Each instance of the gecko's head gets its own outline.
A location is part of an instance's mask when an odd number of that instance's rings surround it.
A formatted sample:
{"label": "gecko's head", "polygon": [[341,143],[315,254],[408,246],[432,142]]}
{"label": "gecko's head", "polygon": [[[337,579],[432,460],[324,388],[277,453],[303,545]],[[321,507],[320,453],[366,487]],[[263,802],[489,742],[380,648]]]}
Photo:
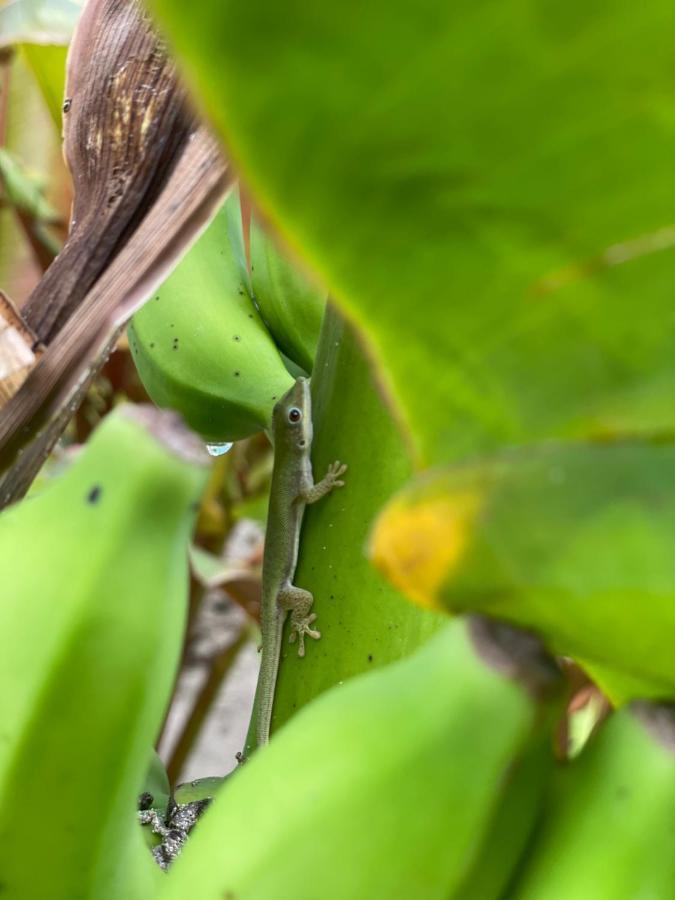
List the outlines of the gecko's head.
{"label": "gecko's head", "polygon": [[301,453],[311,445],[312,435],[311,398],[309,380],[304,377],[299,377],[291,389],[276,404],[273,411],[273,433],[275,446],[282,444]]}

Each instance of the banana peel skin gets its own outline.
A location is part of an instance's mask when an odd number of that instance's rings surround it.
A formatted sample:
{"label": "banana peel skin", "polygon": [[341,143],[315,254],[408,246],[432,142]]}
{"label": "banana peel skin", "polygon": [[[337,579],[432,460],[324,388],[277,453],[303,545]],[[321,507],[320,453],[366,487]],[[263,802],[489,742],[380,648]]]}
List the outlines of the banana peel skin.
{"label": "banana peel skin", "polygon": [[0,515],[0,582],[3,586],[0,620],[0,889],[3,900],[109,900],[153,898],[161,878],[146,847],[134,812],[151,758],[151,749],[170,693],[180,652],[187,599],[187,544],[208,471],[202,446],[175,429],[175,416],[149,408],[120,407],[104,421],[73,465],[41,492]]}
{"label": "banana peel skin", "polygon": [[251,284],[255,301],[270,332],[281,351],[307,374],[312,372],[318,345],[323,317],[326,306],[326,292],[310,283],[304,275],[277,247],[273,238],[253,219],[250,230]]}
{"label": "banana peel skin", "polygon": [[[412,657],[337,686],[301,710],[272,740],[230,778],[203,817],[160,892],[160,900],[178,900],[192,895],[203,900],[272,900],[289,897],[299,900],[376,900],[394,897],[447,900],[462,897],[466,881],[486,845],[494,815],[504,797],[512,767],[540,738],[547,719],[540,705],[518,684],[490,670],[475,653],[464,620],[450,624]],[[518,853],[497,865],[508,867],[499,884],[509,875]]]}
{"label": "banana peel skin", "polygon": [[130,349],[141,379],[150,397],[157,405],[178,411],[190,427],[212,443],[232,442],[267,429],[275,402],[291,387],[293,380],[249,293],[248,282],[241,269],[242,253],[241,225],[237,218],[239,203],[238,194],[233,192],[200,239],[158,291],[133,318],[129,330]]}

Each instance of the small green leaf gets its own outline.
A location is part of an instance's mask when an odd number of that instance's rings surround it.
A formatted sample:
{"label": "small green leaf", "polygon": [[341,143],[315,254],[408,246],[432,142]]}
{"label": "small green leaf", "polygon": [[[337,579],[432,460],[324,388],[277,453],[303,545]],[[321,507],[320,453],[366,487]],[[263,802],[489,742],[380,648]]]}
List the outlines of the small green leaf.
{"label": "small green leaf", "polygon": [[185,804],[203,800],[212,799],[224,784],[226,777],[221,777],[209,776],[178,785],[175,791],[174,796],[175,801],[180,804]]}
{"label": "small green leaf", "polygon": [[10,204],[36,222],[48,224],[58,220],[58,215],[44,197],[43,188],[14,155],[5,149],[0,148],[0,180]]}

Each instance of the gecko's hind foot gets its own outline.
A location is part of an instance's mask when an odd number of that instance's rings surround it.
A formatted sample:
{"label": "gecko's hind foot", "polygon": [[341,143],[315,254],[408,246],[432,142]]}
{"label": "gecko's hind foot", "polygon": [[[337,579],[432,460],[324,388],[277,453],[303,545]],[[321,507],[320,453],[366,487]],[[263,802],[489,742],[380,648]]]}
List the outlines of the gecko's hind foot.
{"label": "gecko's hind foot", "polygon": [[295,622],[292,622],[291,632],[289,638],[289,643],[294,643],[297,639],[299,642],[298,655],[303,658],[305,654],[305,634],[315,640],[320,639],[321,635],[320,631],[309,627],[318,617],[313,613],[308,616]]}

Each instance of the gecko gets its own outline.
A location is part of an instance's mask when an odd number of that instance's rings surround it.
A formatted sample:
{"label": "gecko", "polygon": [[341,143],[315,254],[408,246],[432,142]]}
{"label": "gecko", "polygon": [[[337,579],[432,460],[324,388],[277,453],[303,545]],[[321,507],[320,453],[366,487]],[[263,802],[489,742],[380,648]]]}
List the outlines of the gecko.
{"label": "gecko", "polygon": [[311,610],[314,598],[310,592],[293,584],[298,554],[300,532],[305,508],[344,483],[342,478],[348,467],[338,461],[330,465],[324,478],[314,483],[311,459],[313,432],[310,387],[308,378],[299,377],[291,388],[275,405],[272,416],[272,436],[274,459],[263,560],[261,625],[262,633],[261,664],[251,723],[242,760],[254,749],[268,743],[285,619],[290,612],[290,643],[298,641],[298,656],[305,655],[305,637],[319,639],[322,634],[312,626],[317,617]]}
{"label": "gecko", "polygon": [[288,612],[291,626],[290,643],[298,642],[298,656],[305,656],[305,636],[319,640],[321,632],[312,627],[317,615],[311,611],[314,598],[310,592],[293,585],[303,516],[306,506],[319,500],[335,488],[344,486],[342,478],[348,467],[338,460],[330,465],[324,478],[315,483],[312,471],[312,402],[308,378],[298,378],[293,386],[276,404],[272,413],[272,442],[274,449],[274,463],[265,537],[265,553],[263,558],[261,623],[262,635],[262,654],[251,723],[242,760],[254,749],[268,743],[284,625]]}

